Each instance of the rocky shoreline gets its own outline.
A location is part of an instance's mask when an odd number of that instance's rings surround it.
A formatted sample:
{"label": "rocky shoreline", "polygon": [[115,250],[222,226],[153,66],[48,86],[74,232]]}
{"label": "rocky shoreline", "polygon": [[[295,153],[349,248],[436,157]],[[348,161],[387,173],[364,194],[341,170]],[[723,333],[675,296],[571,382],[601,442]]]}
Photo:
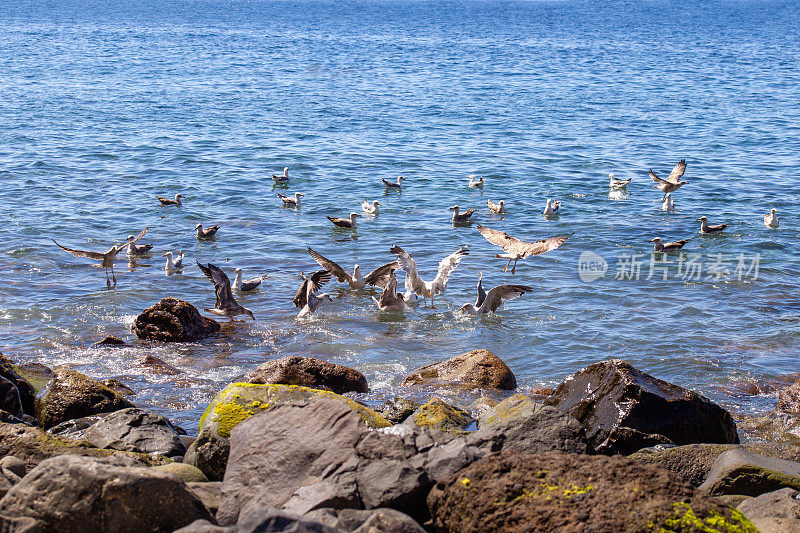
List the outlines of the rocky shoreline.
{"label": "rocky shoreline", "polygon": [[[472,406],[453,406],[436,397],[423,404],[399,397],[373,408],[343,395],[368,391],[367,379],[354,369],[307,357],[290,357],[264,363],[239,382],[228,384],[206,408],[195,438],[162,416],[135,406],[129,399],[130,390],[116,380],[97,381],[68,368],[20,367],[0,354],[0,532],[76,531],[284,532],[685,531],[755,532],[800,531],[800,446],[795,442],[740,442],[735,419],[730,413],[701,395],[650,376],[620,360],[601,361],[580,370],[543,398],[517,393],[500,402],[488,400]],[[411,372],[401,385],[516,390],[514,374],[500,358],[486,350],[475,350]],[[177,300],[167,298],[138,317],[133,329],[144,338],[180,341],[199,333],[217,331],[211,324]],[[787,420],[800,417],[800,381],[781,392],[778,410]]]}

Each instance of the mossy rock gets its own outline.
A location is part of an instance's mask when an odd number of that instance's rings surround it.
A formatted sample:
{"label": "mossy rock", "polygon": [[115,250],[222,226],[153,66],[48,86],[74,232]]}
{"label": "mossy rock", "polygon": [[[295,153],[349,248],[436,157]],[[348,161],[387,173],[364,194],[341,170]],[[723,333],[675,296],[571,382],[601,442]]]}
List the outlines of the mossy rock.
{"label": "mossy rock", "polygon": [[419,407],[404,423],[404,424],[431,429],[436,429],[452,435],[462,435],[466,433],[466,429],[473,421],[468,412],[448,404],[438,398],[433,398],[427,403]]}
{"label": "mossy rock", "polygon": [[52,370],[44,365],[34,363],[28,364],[12,365],[13,369],[21,376],[33,386],[37,394],[42,390],[53,377],[54,374]]}

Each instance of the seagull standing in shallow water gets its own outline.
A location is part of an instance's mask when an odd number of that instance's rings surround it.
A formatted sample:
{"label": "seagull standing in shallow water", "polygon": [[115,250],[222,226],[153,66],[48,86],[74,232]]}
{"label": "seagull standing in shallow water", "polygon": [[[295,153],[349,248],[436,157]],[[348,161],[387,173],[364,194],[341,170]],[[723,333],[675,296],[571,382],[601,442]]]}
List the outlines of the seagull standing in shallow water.
{"label": "seagull standing in shallow water", "polygon": [[709,225],[708,220],[706,216],[702,216],[696,220],[701,221],[701,225],[700,232],[702,234],[716,233],[721,232],[726,228],[728,224],[723,224]]}
{"label": "seagull standing in shallow water", "polygon": [[478,178],[477,179],[475,175],[470,175],[469,177],[468,175],[469,181],[468,187],[471,188],[477,188],[482,189],[484,186],[485,181],[483,177]]}
{"label": "seagull standing in shallow water", "polygon": [[544,208],[543,214],[545,217],[549,217],[554,216],[558,214],[562,203],[558,200],[554,201],[548,197],[545,209]]}
{"label": "seagull standing in shallow water", "polygon": [[779,221],[777,215],[777,211],[774,207],[770,212],[764,216],[764,225],[771,228],[779,228]]}
{"label": "seagull standing in shallow water", "polygon": [[404,296],[405,300],[409,300],[414,296],[421,296],[424,300],[424,307],[427,308],[427,298],[431,298],[431,308],[435,309],[433,298],[438,294],[443,294],[446,290],[449,277],[458,266],[463,257],[469,253],[466,248],[462,247],[442,260],[439,264],[437,274],[433,281],[427,282],[421,279],[418,273],[417,266],[412,256],[396,245],[389,249],[391,253],[397,256],[397,261],[401,270],[405,271],[405,284],[406,292]]}
{"label": "seagull standing in shallow water", "polygon": [[275,194],[282,200],[284,207],[288,207],[301,208],[301,202],[300,197],[304,197],[304,194],[299,192],[295,192],[293,197],[288,196],[277,193]]}
{"label": "seagull standing in shallow water", "polygon": [[234,298],[232,294],[230,281],[227,275],[218,267],[209,263],[204,265],[197,262],[198,266],[213,284],[215,288],[216,300],[214,308],[206,308],[205,311],[220,316],[224,316],[233,319],[233,317],[244,313],[254,319],[253,313],[248,309],[240,305]]}
{"label": "seagull standing in shallow water", "polygon": [[376,199],[370,203],[366,198],[362,204],[362,208],[363,212],[371,215],[376,216],[379,214],[379,209],[378,206],[382,205]]}
{"label": "seagull standing in shallow water", "polygon": [[98,266],[104,268],[106,272],[107,287],[111,286],[108,274],[110,269],[114,285],[116,285],[116,280],[113,268],[117,254],[134,242],[142,238],[147,232],[149,228],[145,228],[135,239],[126,241],[124,244],[112,246],[108,251],[104,252],[85,251],[76,249],[66,248],[53,239],[51,239],[58,247],[74,256],[86,258],[101,262]]}
{"label": "seagull standing in shallow water", "polygon": [[692,239],[685,239],[673,242],[663,243],[660,237],[656,237],[648,241],[654,243],[654,252],[670,252],[680,250],[685,244]]}
{"label": "seagull standing in shallow water", "polygon": [[397,179],[396,183],[393,183],[386,180],[386,179],[382,178],[383,185],[388,189],[402,190],[402,183],[405,179],[404,177],[400,176]]}
{"label": "seagull standing in shallow water", "polygon": [[239,268],[234,269],[235,277],[233,284],[233,288],[238,291],[251,291],[257,288],[268,275],[266,274],[257,277],[246,281],[242,281],[242,270],[243,269]]}

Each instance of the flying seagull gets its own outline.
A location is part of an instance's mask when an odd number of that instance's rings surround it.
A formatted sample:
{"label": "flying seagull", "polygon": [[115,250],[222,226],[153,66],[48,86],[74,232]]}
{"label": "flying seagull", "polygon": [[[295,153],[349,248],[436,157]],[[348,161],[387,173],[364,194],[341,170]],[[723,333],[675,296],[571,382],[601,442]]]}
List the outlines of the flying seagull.
{"label": "flying seagull", "polygon": [[672,201],[671,193],[666,193],[666,194],[661,204],[661,209],[665,211],[670,211],[674,210],[675,206],[675,204],[673,200]]}
{"label": "flying seagull", "polygon": [[402,181],[405,181],[405,178],[401,176],[400,175],[397,179],[396,183],[394,183],[390,182],[383,178],[382,177],[382,181],[385,187],[389,189],[395,189],[399,190],[402,189]]}
{"label": "flying seagull", "polygon": [[685,239],[673,242],[663,243],[660,237],[655,237],[648,242],[654,242],[654,252],[670,252],[680,250],[685,244],[692,239]]}
{"label": "flying seagull", "polygon": [[558,214],[562,203],[558,200],[554,201],[548,197],[545,209],[544,208],[543,214],[545,217],[549,217],[554,216]]}
{"label": "flying seagull", "polygon": [[147,226],[135,239],[126,241],[124,244],[112,246],[108,251],[104,252],[86,251],[68,248],[61,245],[54,239],[50,239],[61,249],[77,257],[87,258],[102,263],[98,266],[106,269],[106,274],[107,286],[112,286],[108,276],[109,268],[111,271],[111,275],[114,285],[116,285],[116,280],[113,268],[114,262],[118,253],[137,240],[141,239],[147,232],[148,229]]}
{"label": "flying seagull", "polygon": [[474,304],[468,303],[460,308],[461,312],[469,314],[485,314],[496,311],[500,308],[504,301],[515,299],[528,292],[533,292],[533,288],[528,286],[504,284],[493,288],[488,293],[484,293],[482,300],[480,290],[478,297],[478,303]]}
{"label": "flying seagull", "polygon": [[233,284],[233,288],[238,291],[251,291],[257,288],[268,275],[264,274],[255,278],[246,281],[242,281],[242,270],[243,269],[239,268],[234,269],[235,277]]}
{"label": "flying seagull", "polygon": [[376,216],[379,214],[379,209],[378,206],[382,205],[376,200],[374,200],[370,203],[366,198],[362,204],[362,208],[363,212]]}
{"label": "flying seagull", "polygon": [[162,257],[166,257],[165,271],[170,272],[182,269],[183,265],[184,254],[182,250],[177,259],[173,259],[173,252],[169,251],[162,255]]}
{"label": "flying seagull", "polygon": [[632,178],[625,180],[616,179],[614,176],[614,173],[609,173],[609,187],[613,189],[624,189],[631,182]]}
{"label": "flying seagull", "polygon": [[317,295],[316,293],[323,285],[329,281],[331,277],[330,273],[324,270],[320,270],[312,274],[310,278],[306,277],[303,273],[300,273],[303,283],[297,292],[293,302],[296,307],[301,309],[296,318],[301,318],[316,311],[323,301],[333,301],[329,294],[321,294]]}
{"label": "flying seagull", "polygon": [[240,305],[234,298],[231,291],[231,285],[228,276],[221,269],[214,265],[209,263],[205,266],[197,261],[198,266],[211,281],[215,287],[216,301],[214,308],[204,310],[210,313],[220,316],[224,316],[232,319],[233,317],[244,313],[254,319],[253,313],[248,309]]}
{"label": "flying seagull", "polygon": [[666,194],[678,190],[680,187],[688,182],[679,180],[683,175],[687,166],[684,159],[676,164],[672,171],[666,179],[666,180],[659,178],[650,168],[649,175],[655,184],[653,188],[657,188]]}
{"label": "flying seagull", "polygon": [[204,229],[201,223],[198,223],[195,228],[196,232],[196,236],[198,240],[209,240],[213,238],[217,232],[220,227],[219,225],[215,225]]}
{"label": "flying seagull", "polygon": [[349,218],[338,218],[326,216],[335,226],[343,228],[348,228],[355,229],[357,224],[356,223],[356,219],[362,216],[356,213],[351,213]]}
{"label": "flying seagull", "polygon": [[709,225],[708,221],[706,216],[702,216],[696,220],[701,221],[700,233],[703,234],[715,233],[722,232],[729,224],[723,224]]}
{"label": "flying seagull", "polygon": [[174,200],[165,197],[157,196],[157,198],[163,206],[169,206],[174,205],[181,206],[182,204],[181,199],[184,198],[182,194],[176,194]]}
{"label": "flying seagull", "polygon": [[281,199],[285,207],[292,207],[297,208],[301,207],[301,202],[300,197],[304,197],[304,194],[299,192],[295,192],[294,197],[286,196],[276,192],[277,196]]}
{"label": "flying seagull", "polygon": [[465,213],[460,213],[460,208],[457,204],[448,209],[453,211],[452,220],[453,224],[467,222],[475,211],[474,209],[468,209]]}
{"label": "flying seagull", "polygon": [[324,257],[308,246],[308,252],[317,263],[336,278],[340,282],[349,284],[351,288],[358,290],[363,289],[367,284],[381,288],[385,287],[392,272],[399,267],[397,260],[381,266],[371,272],[365,277],[362,276],[359,265],[354,266],[352,275],[347,273],[340,265]]}
{"label": "flying seagull", "polygon": [[468,187],[471,188],[477,188],[481,189],[484,187],[485,181],[483,177],[478,178],[477,179],[475,175],[470,175],[469,177],[468,175],[469,181]]}
{"label": "flying seagull", "polygon": [[446,290],[449,278],[464,256],[470,252],[463,246],[442,260],[439,265],[436,277],[430,282],[423,281],[419,276],[416,264],[411,255],[395,244],[390,250],[391,253],[397,256],[397,261],[401,270],[405,271],[405,300],[411,299],[411,295],[422,296],[424,300],[424,307],[427,308],[426,298],[431,298],[431,308],[435,309],[433,298],[438,294],[443,294]]}
{"label": "flying seagull", "polygon": [[387,312],[402,313],[405,309],[405,301],[402,294],[397,293],[397,279],[393,271],[391,271],[388,281],[379,298],[371,297],[381,311]]}
{"label": "flying seagull", "polygon": [[143,256],[148,254],[153,247],[153,244],[148,244],[138,245],[134,242],[138,239],[132,235],[127,236],[128,247],[127,256],[130,257],[138,257]]}
{"label": "flying seagull", "polygon": [[289,181],[288,171],[288,167],[283,168],[283,174],[279,175],[272,175],[272,179],[273,179],[275,183],[288,183]]}
{"label": "flying seagull", "polygon": [[487,199],[487,205],[491,213],[496,214],[501,214],[505,213],[505,201],[501,199],[497,205],[489,199]]}
{"label": "flying seagull", "polygon": [[572,234],[551,237],[537,241],[532,243],[523,241],[503,232],[478,225],[476,229],[491,243],[502,248],[506,253],[494,255],[497,258],[508,258],[509,260],[503,271],[506,271],[512,260],[515,261],[511,273],[514,274],[517,261],[521,259],[542,254],[553,250],[561,246]]}
{"label": "flying seagull", "polygon": [[779,221],[777,215],[777,210],[773,207],[770,212],[764,216],[764,225],[771,228],[779,228]]}

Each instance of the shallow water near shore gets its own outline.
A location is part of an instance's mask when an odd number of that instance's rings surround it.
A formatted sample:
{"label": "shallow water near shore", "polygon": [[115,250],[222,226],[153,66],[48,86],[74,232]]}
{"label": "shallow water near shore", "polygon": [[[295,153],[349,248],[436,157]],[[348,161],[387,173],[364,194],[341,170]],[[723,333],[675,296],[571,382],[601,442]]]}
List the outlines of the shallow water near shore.
{"label": "shallow water near shore", "polygon": [[[574,371],[605,358],[623,358],[641,370],[702,393],[737,413],[759,414],[773,409],[775,391],[750,394],[748,384],[769,382],[796,371],[800,324],[798,241],[800,41],[800,13],[795,2],[374,2],[142,1],[128,7],[89,0],[74,3],[8,2],[0,11],[0,64],[5,90],[0,103],[0,280],[0,351],[18,361],[71,366],[93,377],[117,377],[138,392],[132,400],[172,418],[192,431],[213,394],[266,360],[289,355],[309,355],[354,367],[367,375],[372,391],[354,397],[372,403],[397,395],[425,398],[436,392],[466,406],[475,398],[470,392],[398,389],[401,379],[414,368],[476,348],[489,348],[513,368],[521,391],[557,384]],[[393,243],[413,253],[424,279],[431,279],[440,260],[463,244],[471,249],[433,310],[419,306],[401,318],[379,315],[370,298],[332,282],[327,288],[335,300],[309,320],[297,321],[291,300],[300,283],[298,272],[317,268],[305,251],[308,245],[348,269],[357,262],[366,272],[389,261]],[[138,345],[129,330],[137,313],[168,295],[182,298],[201,308],[214,305],[213,290],[194,260],[244,270],[245,278],[269,272],[263,288],[240,298],[257,320],[238,320],[211,339],[185,345]],[[476,221],[527,240],[575,232],[560,250],[520,261],[515,276],[500,271],[505,263],[472,225],[452,227],[448,207],[477,208]],[[59,250],[50,239],[73,248],[104,250],[146,227],[156,253],[131,265],[120,255],[116,288],[106,289],[104,271]],[[536,290],[487,317],[460,316],[455,310],[473,299],[479,270],[487,288],[506,282],[532,285]],[[675,193],[676,212],[663,212],[646,170],[663,177],[684,157],[688,184]],[[684,274],[689,256],[670,255],[650,277],[652,236],[671,240],[693,238],[684,249],[704,268],[699,279]],[[359,212],[364,198],[382,202],[380,216],[362,218],[356,231],[335,230],[324,217]],[[584,251],[596,252],[609,265],[604,277],[586,282],[579,277],[579,258]],[[184,249],[187,255],[184,272],[166,276],[161,252]],[[197,223],[222,225],[216,240],[199,243],[192,233]],[[730,224],[723,235],[700,236],[697,217]],[[283,209],[274,193],[306,193],[301,210]],[[122,336],[135,347],[90,348],[107,333]],[[625,194],[609,195],[607,174],[633,179]],[[179,193],[187,197],[181,209],[160,207],[154,196]],[[562,200],[562,215],[548,220],[540,215],[548,197]],[[402,193],[386,192],[379,179],[408,178]],[[290,186],[274,188],[269,175],[290,167]],[[485,200],[507,200],[507,215],[489,215]],[[764,228],[762,216],[776,207],[781,228]],[[484,190],[467,189],[469,173],[486,177]],[[642,254],[639,280],[629,276],[632,254]],[[145,354],[162,359],[168,366],[141,365]],[[717,259],[730,274],[716,276]]]}

